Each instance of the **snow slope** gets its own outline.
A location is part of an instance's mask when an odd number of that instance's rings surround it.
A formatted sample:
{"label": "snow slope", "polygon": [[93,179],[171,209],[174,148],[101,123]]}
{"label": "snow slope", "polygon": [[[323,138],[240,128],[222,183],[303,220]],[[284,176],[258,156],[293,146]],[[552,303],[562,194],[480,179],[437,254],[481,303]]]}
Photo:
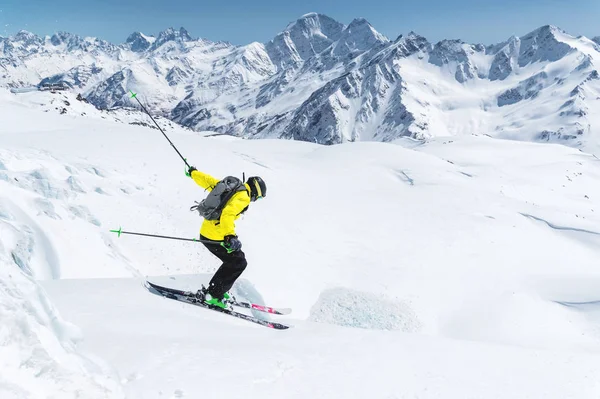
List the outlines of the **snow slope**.
{"label": "snow slope", "polygon": [[[390,331],[336,327],[324,324],[297,322],[293,329],[281,332],[247,326],[237,321],[183,304],[173,304],[168,300],[146,293],[135,281],[124,279],[95,279],[86,281],[69,280],[44,283],[45,288],[66,317],[80,325],[87,333],[84,348],[100,353],[119,369],[126,388],[139,398],[174,398],[226,396],[256,398],[367,398],[515,398],[592,398],[598,395],[598,354],[501,345]],[[178,276],[153,280],[183,287],[207,279]]]}
{"label": "snow slope", "polygon": [[[279,140],[247,140],[224,136],[207,137],[180,129],[168,133],[192,164],[215,175],[261,175],[270,187],[267,199],[254,204],[237,226],[250,265],[233,291],[241,297],[271,305],[293,307],[293,314],[280,319],[295,327],[282,333],[152,295],[141,286],[142,277],[192,290],[212,274],[219,263],[198,244],[129,236],[115,237],[109,228],[194,238],[201,221],[188,209],[204,192],[185,177],[183,163],[157,130],[71,113],[45,112],[22,96],[0,94],[0,202],[4,205],[0,250],[3,274],[1,280],[9,289],[0,291],[0,309],[14,303],[1,330],[11,339],[1,344],[11,362],[0,362],[0,387],[18,397],[23,389],[43,391],[43,379],[25,380],[3,377],[24,369],[17,360],[29,356],[37,363],[49,357],[48,370],[69,375],[46,374],[62,397],[75,397],[75,385],[91,397],[127,395],[140,398],[187,397],[221,394],[250,397],[513,398],[596,398],[600,392],[600,334],[597,205],[600,163],[596,157],[564,146],[499,140],[485,136],[434,139],[428,142],[403,139],[390,143],[352,143],[329,147],[303,142]],[[24,335],[61,351],[32,351],[20,341]],[[41,316],[18,322],[23,307],[37,306]],[[72,329],[63,319],[81,328],[81,334],[68,334]],[[62,362],[65,351],[75,363]]]}

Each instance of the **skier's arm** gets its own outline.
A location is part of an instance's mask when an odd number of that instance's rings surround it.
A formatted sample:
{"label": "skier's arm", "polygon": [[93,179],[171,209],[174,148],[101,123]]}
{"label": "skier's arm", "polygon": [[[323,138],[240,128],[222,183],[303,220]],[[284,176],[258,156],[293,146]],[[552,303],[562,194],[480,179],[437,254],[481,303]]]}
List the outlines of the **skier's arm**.
{"label": "skier's arm", "polygon": [[220,220],[220,224],[222,232],[224,236],[232,235],[236,235],[235,230],[235,226],[234,222],[236,218],[250,203],[250,199],[248,195],[244,192],[235,195],[227,204],[223,209]]}
{"label": "skier's arm", "polygon": [[210,191],[215,187],[219,180],[205,173],[201,172],[197,170],[192,170],[190,175],[194,182],[200,186]]}

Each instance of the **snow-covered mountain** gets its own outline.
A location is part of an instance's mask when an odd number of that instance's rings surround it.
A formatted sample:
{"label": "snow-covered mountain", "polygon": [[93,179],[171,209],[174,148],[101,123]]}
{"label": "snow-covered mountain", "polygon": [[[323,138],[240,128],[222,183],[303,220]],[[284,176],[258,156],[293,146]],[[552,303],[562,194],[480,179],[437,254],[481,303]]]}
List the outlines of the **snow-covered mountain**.
{"label": "snow-covered mountain", "polygon": [[243,46],[192,38],[185,29],[168,29],[154,37],[135,32],[121,46],[65,33],[43,38],[24,31],[12,37],[0,38],[0,84],[13,87],[64,82],[101,109],[135,106],[127,96],[129,89],[139,92],[154,112],[195,130],[211,130],[237,136],[263,138],[290,138],[327,144],[364,140],[390,141],[399,137],[428,138],[445,135],[480,134],[522,140],[556,141],[570,145],[594,148],[600,143],[600,82],[598,78],[599,39],[572,36],[556,27],[545,26],[521,37],[513,36],[505,42],[488,46],[447,39],[433,44],[414,32],[390,41],[364,19],[356,19],[346,26],[324,15],[310,13],[291,23],[268,43],[253,43]]}
{"label": "snow-covered mountain", "polygon": [[297,21],[290,24],[270,42],[266,46],[267,51],[273,63],[281,69],[288,67],[297,67],[301,66],[303,62],[316,56],[329,47],[339,39],[344,29],[344,25],[326,16],[313,13],[305,15]]}

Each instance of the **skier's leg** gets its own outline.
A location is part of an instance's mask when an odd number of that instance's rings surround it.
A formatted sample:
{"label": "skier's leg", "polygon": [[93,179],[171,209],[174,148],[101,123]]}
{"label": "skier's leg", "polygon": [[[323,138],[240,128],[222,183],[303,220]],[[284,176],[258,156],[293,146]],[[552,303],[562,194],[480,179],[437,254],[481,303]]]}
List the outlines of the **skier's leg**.
{"label": "skier's leg", "polygon": [[234,283],[244,271],[247,265],[244,252],[240,250],[230,253],[217,242],[215,244],[209,243],[204,244],[207,249],[221,260],[223,263],[214,275],[209,283],[208,292],[211,296],[221,299],[226,292],[230,290]]}
{"label": "skier's leg", "polygon": [[240,250],[230,253],[225,252],[220,257],[223,261],[223,263],[217,271],[209,283],[208,292],[214,297],[219,298],[223,298],[224,294],[231,289],[236,280],[238,279],[245,269],[247,265],[245,254]]}

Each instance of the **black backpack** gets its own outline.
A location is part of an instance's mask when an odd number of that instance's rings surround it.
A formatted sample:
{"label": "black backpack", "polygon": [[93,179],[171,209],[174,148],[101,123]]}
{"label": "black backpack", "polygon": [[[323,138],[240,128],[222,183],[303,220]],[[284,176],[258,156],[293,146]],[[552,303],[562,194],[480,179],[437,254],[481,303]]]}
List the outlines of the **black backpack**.
{"label": "black backpack", "polygon": [[216,184],[215,186],[205,199],[190,208],[191,211],[196,211],[206,220],[219,220],[223,209],[235,193],[247,190],[245,185],[239,178],[232,176],[227,176]]}

